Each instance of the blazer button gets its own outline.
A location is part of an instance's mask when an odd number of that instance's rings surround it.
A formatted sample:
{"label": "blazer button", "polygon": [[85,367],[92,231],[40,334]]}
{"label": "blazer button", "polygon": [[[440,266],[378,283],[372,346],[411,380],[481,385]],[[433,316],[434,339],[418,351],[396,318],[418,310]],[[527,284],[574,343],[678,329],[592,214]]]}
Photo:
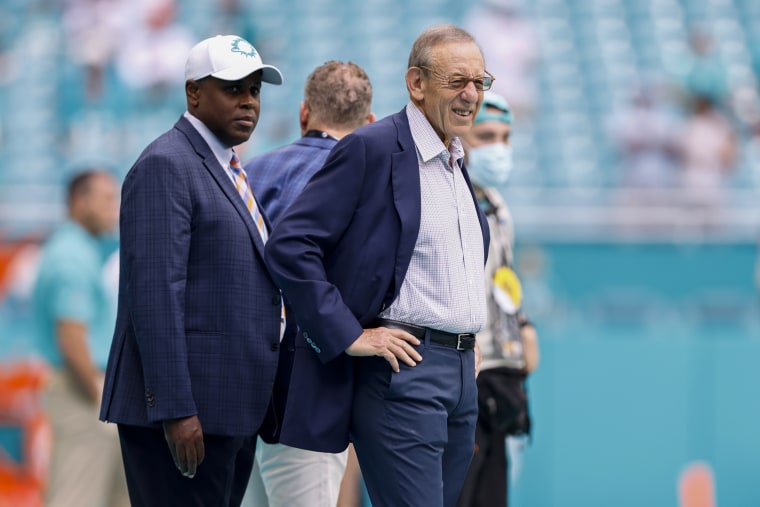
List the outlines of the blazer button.
{"label": "blazer button", "polygon": [[279,343],[271,343],[270,347],[271,351],[275,351],[279,350]]}
{"label": "blazer button", "polygon": [[281,296],[278,294],[277,294],[272,297],[272,304],[275,305],[279,305],[281,302]]}

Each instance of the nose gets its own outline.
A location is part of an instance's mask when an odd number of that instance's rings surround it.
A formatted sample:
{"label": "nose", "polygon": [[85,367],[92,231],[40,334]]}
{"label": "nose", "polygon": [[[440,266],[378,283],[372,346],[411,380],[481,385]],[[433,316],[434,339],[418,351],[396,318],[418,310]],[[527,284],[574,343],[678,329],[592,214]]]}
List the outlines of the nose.
{"label": "nose", "polygon": [[468,81],[467,83],[460,93],[461,99],[471,102],[476,102],[479,97],[481,92],[476,88],[474,82]]}
{"label": "nose", "polygon": [[252,88],[243,94],[242,101],[242,105],[245,107],[254,107],[258,103],[259,99],[259,95],[257,91]]}

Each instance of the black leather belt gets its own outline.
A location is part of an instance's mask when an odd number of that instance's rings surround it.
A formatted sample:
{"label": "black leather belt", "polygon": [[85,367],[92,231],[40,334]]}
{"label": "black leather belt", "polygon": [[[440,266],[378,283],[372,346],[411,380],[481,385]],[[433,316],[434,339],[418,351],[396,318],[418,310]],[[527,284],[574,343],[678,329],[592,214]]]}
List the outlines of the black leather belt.
{"label": "black leather belt", "polygon": [[422,341],[424,341],[426,331],[429,331],[430,341],[435,343],[453,348],[457,350],[473,350],[475,346],[476,340],[474,333],[451,333],[386,319],[378,318],[372,322],[372,327],[383,327],[401,329],[408,332]]}

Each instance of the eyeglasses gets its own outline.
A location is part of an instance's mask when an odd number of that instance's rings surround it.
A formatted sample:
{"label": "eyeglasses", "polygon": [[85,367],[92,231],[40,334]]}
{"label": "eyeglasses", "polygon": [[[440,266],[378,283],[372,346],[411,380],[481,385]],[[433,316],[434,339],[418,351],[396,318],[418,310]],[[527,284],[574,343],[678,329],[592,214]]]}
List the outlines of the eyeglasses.
{"label": "eyeglasses", "polygon": [[486,91],[490,89],[495,79],[488,71],[484,71],[486,75],[480,77],[470,78],[463,75],[457,74],[451,76],[447,76],[440,73],[431,68],[424,66],[419,66],[419,68],[426,70],[438,78],[444,86],[452,90],[460,91],[464,89],[470,81],[472,82],[478,91]]}

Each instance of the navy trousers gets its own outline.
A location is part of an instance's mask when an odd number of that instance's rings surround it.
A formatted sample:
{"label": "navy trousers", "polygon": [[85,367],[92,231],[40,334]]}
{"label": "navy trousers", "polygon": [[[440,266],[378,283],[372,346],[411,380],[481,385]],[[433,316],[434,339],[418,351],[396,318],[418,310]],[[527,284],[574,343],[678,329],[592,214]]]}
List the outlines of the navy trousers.
{"label": "navy trousers", "polygon": [[473,350],[461,351],[433,343],[427,339],[416,348],[423,358],[414,368],[400,363],[400,373],[394,373],[385,358],[371,357],[358,359],[352,419],[351,433],[362,472],[373,507],[451,507],[455,506],[473,454],[475,428],[478,412]]}
{"label": "navy trousers", "polygon": [[251,473],[255,448],[255,437],[229,437],[204,434],[205,457],[192,479],[184,477],[177,469],[173,461],[162,430],[158,429],[118,424],[118,428],[131,505],[138,507],[237,507],[241,504]]}

